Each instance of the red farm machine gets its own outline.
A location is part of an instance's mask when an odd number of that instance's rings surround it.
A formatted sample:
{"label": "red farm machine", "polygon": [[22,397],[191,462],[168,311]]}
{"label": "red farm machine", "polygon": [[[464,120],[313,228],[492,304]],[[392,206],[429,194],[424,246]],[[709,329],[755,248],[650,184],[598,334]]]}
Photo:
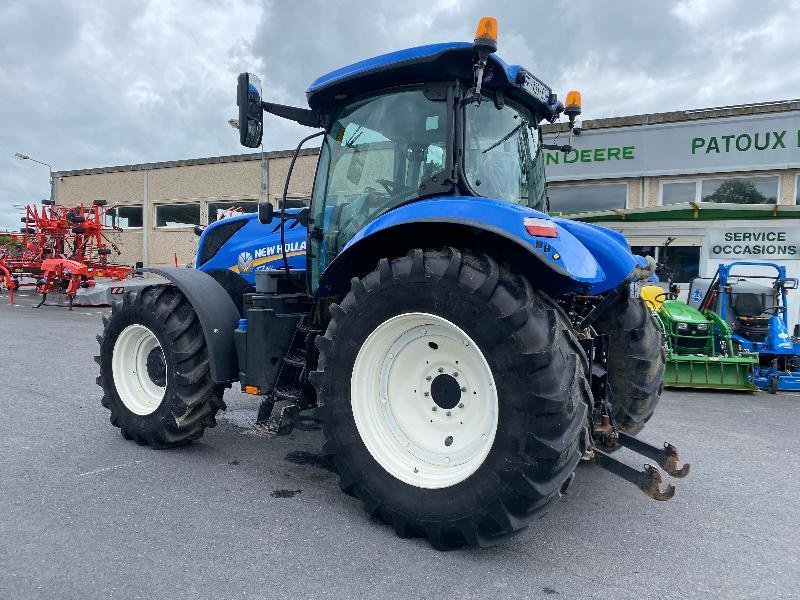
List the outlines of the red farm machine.
{"label": "red farm machine", "polygon": [[111,238],[122,230],[116,225],[115,207],[107,207],[106,200],[95,200],[90,207],[80,204],[70,207],[55,204],[54,200],[42,200],[42,206],[28,205],[21,220],[23,225],[19,232],[4,234],[0,243],[0,289],[8,289],[12,304],[16,290],[26,286],[34,287],[42,297],[37,307],[43,305],[50,293],[59,293],[68,296],[70,309],[80,288],[94,287],[96,278],[123,280],[133,273],[131,267],[113,263],[109,260],[112,253],[120,254],[118,244]]}

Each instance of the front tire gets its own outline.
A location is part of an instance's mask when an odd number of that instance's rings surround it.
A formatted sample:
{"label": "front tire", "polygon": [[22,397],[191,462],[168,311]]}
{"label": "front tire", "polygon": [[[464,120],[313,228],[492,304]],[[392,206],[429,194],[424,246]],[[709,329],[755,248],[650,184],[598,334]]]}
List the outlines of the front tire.
{"label": "front tire", "polygon": [[212,381],[203,331],[192,306],[178,289],[170,285],[158,285],[125,292],[121,302],[113,303],[111,319],[104,319],[104,332],[98,338],[100,353],[95,359],[101,367],[97,382],[103,389],[102,405],[111,411],[110,422],[120,429],[124,437],[140,444],[163,448],[180,445],[201,437],[206,427],[216,426],[215,413],[225,407],[222,397],[224,389]]}
{"label": "front tire", "polygon": [[362,279],[356,279],[340,306],[331,306],[331,320],[324,337],[318,338],[319,366],[312,378],[322,405],[319,410],[326,439],[324,450],[338,469],[342,490],[361,499],[367,512],[390,524],[401,537],[424,536],[438,549],[497,543],[518,531],[545,512],[570,483],[581,454],[580,441],[592,395],[586,378],[586,358],[559,309],[526,280],[486,256],[450,248],[439,250],[414,250],[402,258],[380,261],[377,269]]}

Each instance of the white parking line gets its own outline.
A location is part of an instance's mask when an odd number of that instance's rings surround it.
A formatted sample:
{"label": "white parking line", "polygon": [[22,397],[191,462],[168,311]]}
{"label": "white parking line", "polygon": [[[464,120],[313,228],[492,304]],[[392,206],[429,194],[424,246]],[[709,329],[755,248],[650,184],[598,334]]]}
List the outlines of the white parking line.
{"label": "white parking line", "polygon": [[120,468],[132,465],[138,464],[142,461],[134,461],[110,466],[90,471],[76,475],[76,477],[80,477],[111,471]]}

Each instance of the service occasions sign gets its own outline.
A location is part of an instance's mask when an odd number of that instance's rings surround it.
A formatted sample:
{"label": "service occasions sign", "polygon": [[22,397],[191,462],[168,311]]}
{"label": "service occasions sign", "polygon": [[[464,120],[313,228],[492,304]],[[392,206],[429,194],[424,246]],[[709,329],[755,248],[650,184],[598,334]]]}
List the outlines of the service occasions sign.
{"label": "service occasions sign", "polygon": [[744,259],[750,258],[769,259],[800,259],[800,228],[777,227],[775,228],[741,228],[725,229],[713,228],[708,231],[709,258]]}

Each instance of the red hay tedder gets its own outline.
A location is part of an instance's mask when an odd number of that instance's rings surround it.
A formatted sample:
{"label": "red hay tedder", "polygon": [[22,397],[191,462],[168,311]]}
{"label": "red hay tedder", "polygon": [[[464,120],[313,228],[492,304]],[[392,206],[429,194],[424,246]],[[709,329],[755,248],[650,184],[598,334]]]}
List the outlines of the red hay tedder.
{"label": "red hay tedder", "polygon": [[[79,289],[95,286],[95,278],[124,279],[132,274],[131,267],[108,262],[112,253],[121,254],[117,244],[108,237],[121,231],[116,225],[116,207],[106,207],[106,200],[95,200],[91,206],[78,205],[73,207],[58,205],[52,200],[43,200],[41,207],[27,205],[20,232],[0,234],[6,241],[0,244],[0,288],[8,289],[12,305],[16,290],[24,286],[35,287],[42,297],[39,307],[45,302],[48,294],[57,292],[68,295],[70,310]],[[34,282],[22,282],[25,278]],[[111,225],[106,224],[110,217]]]}

